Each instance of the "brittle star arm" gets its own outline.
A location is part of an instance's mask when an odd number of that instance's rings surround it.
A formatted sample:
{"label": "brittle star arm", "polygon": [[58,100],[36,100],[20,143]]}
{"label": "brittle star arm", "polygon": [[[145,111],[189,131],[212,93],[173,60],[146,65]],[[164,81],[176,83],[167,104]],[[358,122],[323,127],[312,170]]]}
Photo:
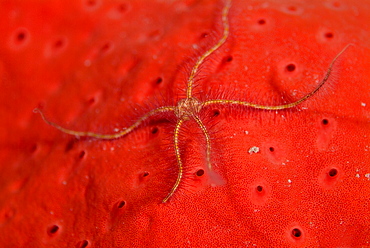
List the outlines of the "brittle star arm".
{"label": "brittle star arm", "polygon": [[174,148],[177,162],[179,170],[178,171],[178,176],[176,181],[168,195],[162,200],[162,203],[164,203],[168,201],[168,200],[174,193],[177,189],[182,179],[183,171],[183,166],[180,153],[179,144],[179,132],[183,122],[184,122],[184,119],[179,119],[176,124],[176,126],[174,132]]}
{"label": "brittle star arm", "polygon": [[52,126],[61,131],[67,134],[84,137],[92,137],[102,139],[115,139],[123,136],[129,133],[136,128],[144,121],[150,117],[158,113],[163,112],[174,111],[175,107],[171,106],[165,106],[150,111],[148,112],[136,121],[135,123],[128,127],[123,129],[122,131],[114,134],[102,134],[91,132],[76,131],[69,129],[63,127],[55,123],[48,120],[40,109],[37,108],[33,110],[36,113],[40,113],[40,114],[42,118],[48,125]]}
{"label": "brittle star arm", "polygon": [[218,42],[217,44],[207,51],[201,56],[199,58],[192,70],[189,78],[187,84],[187,97],[188,99],[192,97],[192,91],[194,80],[200,66],[206,58],[224,44],[229,34],[229,28],[228,15],[231,4],[231,0],[227,0],[227,2],[223,9],[222,13],[223,33],[222,37]]}
{"label": "brittle star arm", "polygon": [[212,170],[211,162],[210,160],[211,148],[210,137],[206,128],[203,123],[199,118],[198,116],[193,116],[193,117],[203,132],[205,136],[206,140],[206,155],[207,163],[209,170]]}
{"label": "brittle star arm", "polygon": [[321,82],[315,89],[303,97],[296,101],[292,103],[274,106],[269,106],[251,103],[249,102],[234,100],[220,99],[210,100],[203,102],[202,107],[205,106],[213,104],[229,104],[240,105],[250,107],[257,109],[272,110],[278,110],[291,108],[296,106],[310,98],[312,96],[326,83],[330,76],[332,71],[333,66],[339,57],[346,51],[349,46],[354,46],[351,44],[349,44],[339,52],[335,57],[330,64],[328,69],[323,80]]}

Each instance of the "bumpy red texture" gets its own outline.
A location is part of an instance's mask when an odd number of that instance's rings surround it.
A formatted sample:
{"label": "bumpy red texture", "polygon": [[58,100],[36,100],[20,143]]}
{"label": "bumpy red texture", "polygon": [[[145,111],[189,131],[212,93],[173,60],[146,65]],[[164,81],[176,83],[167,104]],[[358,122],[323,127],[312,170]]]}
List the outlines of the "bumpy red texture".
{"label": "bumpy red texture", "polygon": [[68,135],[46,124],[32,109],[40,107],[48,119],[70,129],[100,133],[112,133],[130,125],[149,110],[166,105],[173,105],[183,98],[187,79],[199,56],[212,47],[222,36],[223,28],[221,16],[225,2],[208,0],[188,1],[81,0],[77,1],[1,0],[0,5],[0,126],[0,247],[335,247],[370,247],[370,2],[365,0],[291,1],[233,1],[229,13],[230,33],[225,44],[205,60],[195,78],[194,97],[203,100],[218,98],[240,100],[266,105],[277,105],[296,101],[314,89],[323,78],[332,60],[346,45],[351,44],[334,65],[329,80],[315,95],[296,107],[284,110],[272,111],[226,105],[213,105],[202,109],[199,115],[211,138],[211,162],[218,179],[207,170],[205,137],[194,121],[186,121],[179,131],[179,148],[184,167],[184,176],[177,191],[166,203],[161,203],[175,183],[178,171],[174,148],[174,127],[177,119],[172,113],[155,116],[124,137],[113,140],[105,140]]}

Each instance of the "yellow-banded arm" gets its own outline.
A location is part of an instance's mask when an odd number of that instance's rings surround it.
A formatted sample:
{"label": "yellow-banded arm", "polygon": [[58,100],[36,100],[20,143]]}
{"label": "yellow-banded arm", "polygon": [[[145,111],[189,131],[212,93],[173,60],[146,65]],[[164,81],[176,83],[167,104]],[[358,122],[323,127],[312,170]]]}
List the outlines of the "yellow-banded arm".
{"label": "yellow-banded arm", "polygon": [[321,82],[315,89],[303,97],[296,101],[292,103],[274,106],[269,106],[257,104],[252,103],[243,101],[221,99],[211,100],[206,101],[201,105],[204,106],[215,104],[229,104],[240,105],[250,107],[257,109],[272,110],[278,110],[291,108],[296,106],[310,98],[312,96],[326,83],[330,76],[332,71],[333,66],[337,60],[346,50],[349,46],[352,46],[352,44],[348,44],[346,47],[341,50],[331,62],[323,80]]}
{"label": "yellow-banded arm", "polygon": [[210,55],[224,44],[229,34],[229,28],[228,15],[231,4],[231,0],[227,0],[227,2],[223,9],[222,13],[223,33],[222,37],[221,38],[218,42],[218,43],[208,50],[201,56],[199,58],[192,70],[189,78],[187,84],[187,97],[188,99],[192,97],[192,92],[194,80],[200,66],[204,61]]}
{"label": "yellow-banded arm", "polygon": [[135,123],[127,128],[125,128],[120,132],[113,134],[100,134],[92,132],[89,132],[77,131],[65,128],[55,123],[48,120],[45,116],[40,109],[36,108],[35,110],[34,108],[34,113],[40,113],[40,114],[42,118],[48,125],[52,126],[61,131],[64,133],[77,136],[86,137],[92,137],[102,139],[115,139],[123,136],[129,133],[136,128],[144,121],[151,116],[152,116],[158,113],[163,112],[174,111],[175,107],[169,106],[164,106],[166,107],[161,107],[153,110],[147,113],[136,121]]}
{"label": "yellow-banded arm", "polygon": [[193,116],[193,117],[197,123],[204,134],[206,139],[206,153],[207,165],[210,171],[211,169],[212,171],[212,167],[210,159],[211,149],[210,137],[206,128],[203,123],[199,118],[198,116]]}
{"label": "yellow-banded arm", "polygon": [[168,195],[162,200],[162,203],[164,203],[168,201],[168,200],[174,193],[177,189],[182,179],[183,173],[183,166],[180,153],[179,142],[179,134],[181,126],[184,121],[183,119],[179,119],[177,122],[174,133],[174,148],[177,162],[178,166],[178,176],[175,183],[172,188]]}

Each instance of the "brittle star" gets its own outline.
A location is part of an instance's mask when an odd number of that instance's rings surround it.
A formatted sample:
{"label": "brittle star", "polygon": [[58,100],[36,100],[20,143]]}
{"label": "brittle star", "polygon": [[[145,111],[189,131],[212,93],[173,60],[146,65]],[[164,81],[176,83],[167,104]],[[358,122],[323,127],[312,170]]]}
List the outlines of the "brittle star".
{"label": "brittle star", "polygon": [[194,97],[192,93],[195,76],[204,60],[222,46],[226,41],[229,36],[229,24],[228,15],[231,4],[231,0],[227,0],[222,12],[222,17],[223,33],[221,39],[211,48],[199,57],[194,66],[187,81],[186,92],[186,98],[180,99],[176,106],[163,106],[149,111],[130,126],[117,133],[111,134],[100,134],[92,132],[85,132],[70,130],[48,120],[38,108],[33,111],[40,113],[44,121],[48,124],[56,128],[65,133],[76,136],[94,137],[94,138],[111,140],[119,138],[128,134],[141,125],[146,120],[152,116],[162,112],[173,112],[178,119],[175,126],[173,139],[174,143],[174,150],[178,167],[178,173],[176,181],[168,194],[161,202],[165,203],[171,198],[178,188],[183,178],[183,173],[184,169],[179,146],[179,135],[181,127],[185,121],[194,120],[204,134],[206,142],[206,161],[209,171],[212,171],[211,159],[211,142],[208,130],[199,116],[199,114],[203,107],[216,104],[231,105],[236,105],[254,108],[264,110],[274,110],[274,111],[292,108],[302,103],[315,94],[325,83],[329,79],[334,63],[338,58],[351,44],[347,45],[343,50],[339,52],[331,62],[327,71],[321,83],[312,91],[298,100],[294,102],[286,104],[274,106],[267,106],[239,100],[217,99],[207,100],[203,102]]}

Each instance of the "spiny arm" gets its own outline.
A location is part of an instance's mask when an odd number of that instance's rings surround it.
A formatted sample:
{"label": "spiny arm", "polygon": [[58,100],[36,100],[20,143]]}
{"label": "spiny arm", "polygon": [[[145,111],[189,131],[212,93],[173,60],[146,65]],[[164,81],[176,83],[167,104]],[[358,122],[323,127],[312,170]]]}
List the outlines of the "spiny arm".
{"label": "spiny arm", "polygon": [[183,166],[182,162],[181,157],[179,146],[179,135],[180,129],[184,121],[183,119],[179,119],[177,122],[174,133],[174,146],[177,163],[179,168],[178,172],[178,176],[177,179],[170,192],[162,201],[162,203],[163,203],[167,202],[170,197],[172,196],[179,186],[180,183],[182,179],[183,171]]}
{"label": "spiny arm", "polygon": [[321,82],[315,89],[303,97],[296,101],[292,103],[281,105],[273,106],[269,106],[261,105],[243,101],[233,100],[226,100],[222,99],[210,100],[204,102],[202,106],[205,106],[213,104],[229,104],[240,105],[250,107],[257,109],[272,110],[278,110],[291,108],[296,106],[310,98],[312,96],[326,83],[330,76],[332,71],[333,66],[339,57],[347,50],[349,46],[353,46],[353,44],[349,44],[339,52],[335,57],[330,64],[328,69],[323,80]]}
{"label": "spiny arm", "polygon": [[211,172],[212,168],[211,161],[210,162],[211,146],[210,137],[208,132],[202,121],[200,120],[198,116],[193,116],[193,117],[204,134],[206,139],[206,156],[208,168]]}
{"label": "spiny arm", "polygon": [[65,128],[55,123],[48,120],[40,109],[36,108],[35,110],[34,108],[34,113],[40,113],[41,116],[44,121],[49,125],[56,128],[64,133],[77,136],[86,137],[92,137],[100,139],[115,139],[123,136],[129,133],[139,126],[141,123],[151,116],[156,114],[160,112],[163,112],[174,111],[174,107],[170,106],[164,106],[166,107],[161,107],[150,111],[140,118],[132,125],[126,128],[125,128],[120,132],[113,134],[100,134],[92,132],[89,132],[77,131]]}
{"label": "spiny arm", "polygon": [[201,56],[199,58],[192,70],[189,78],[187,84],[187,97],[188,99],[192,97],[192,90],[195,76],[200,66],[204,61],[210,55],[224,44],[229,34],[229,28],[228,15],[231,4],[231,0],[227,0],[227,2],[223,9],[222,16],[223,30],[223,34],[221,38],[216,45],[215,45]]}

